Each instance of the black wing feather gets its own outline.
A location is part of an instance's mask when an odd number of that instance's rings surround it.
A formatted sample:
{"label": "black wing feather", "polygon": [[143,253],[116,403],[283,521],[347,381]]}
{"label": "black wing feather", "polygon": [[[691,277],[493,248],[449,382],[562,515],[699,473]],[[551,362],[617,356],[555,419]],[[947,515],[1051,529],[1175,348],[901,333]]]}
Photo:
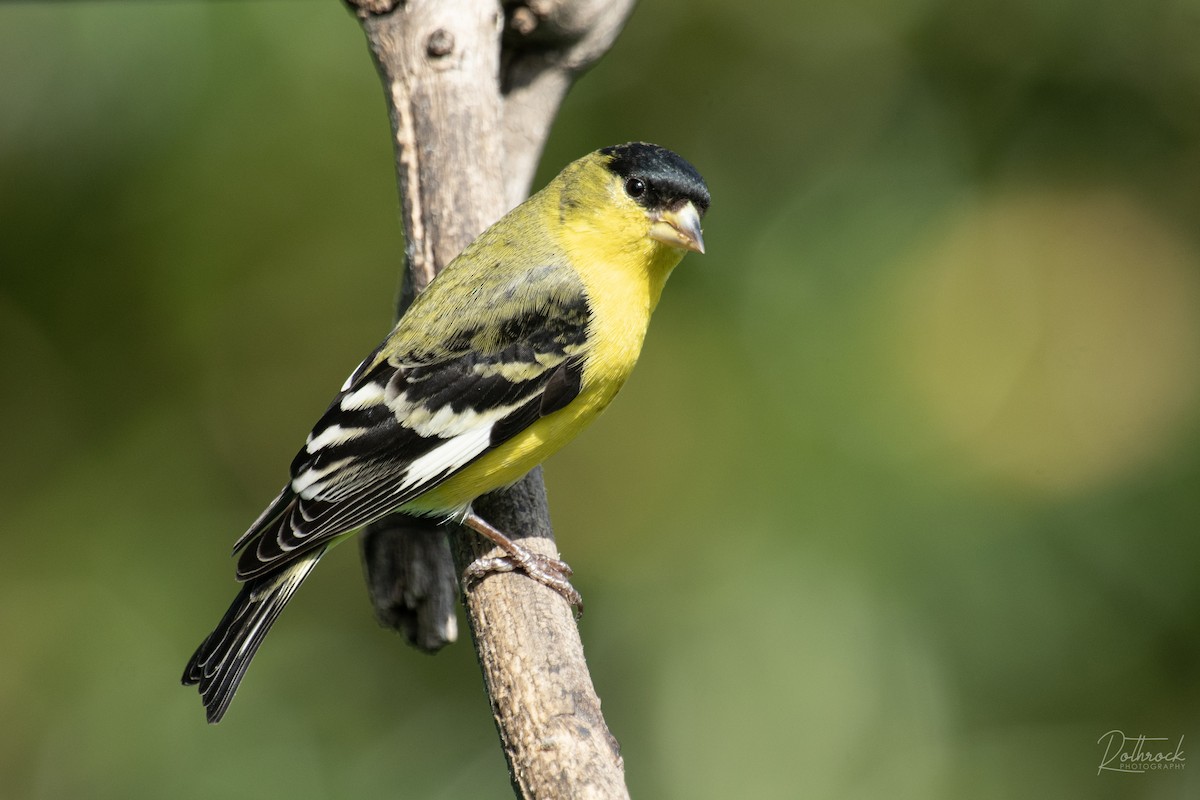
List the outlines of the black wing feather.
{"label": "black wing feather", "polygon": [[[272,506],[274,513],[263,515],[239,541],[238,579],[247,580],[267,575],[343,534],[379,518],[446,480],[459,469],[516,435],[541,417],[565,407],[580,392],[590,310],[581,293],[568,303],[555,303],[506,322],[483,350],[478,337],[461,339],[475,345],[442,360],[415,363],[385,358],[374,364],[364,361],[313,429],[310,442],[335,427],[364,430],[361,434],[298,453],[291,465],[292,480],[324,471],[312,492],[287,486]],[[428,417],[447,406],[453,414],[496,412],[515,405],[514,409],[493,421],[483,450],[455,468],[409,480],[412,463],[453,438],[423,430],[417,415]],[[385,402],[343,409],[342,400],[372,384],[379,386]],[[528,378],[516,379],[508,366],[545,364],[546,369],[532,369]],[[413,413],[401,414],[396,409],[406,408]]]}
{"label": "black wing feather", "polygon": [[542,417],[561,409],[571,402],[580,393],[582,382],[583,359],[574,358],[566,360],[552,372],[542,388],[542,393],[496,423],[492,429],[489,449],[493,449],[522,431]]}

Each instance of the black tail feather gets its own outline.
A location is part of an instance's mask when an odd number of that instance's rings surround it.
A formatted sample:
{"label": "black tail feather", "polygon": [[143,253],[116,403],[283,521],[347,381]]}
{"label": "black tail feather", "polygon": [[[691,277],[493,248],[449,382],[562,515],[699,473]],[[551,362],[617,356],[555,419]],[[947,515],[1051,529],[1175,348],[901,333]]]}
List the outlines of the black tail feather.
{"label": "black tail feather", "polygon": [[198,685],[209,723],[217,723],[223,717],[253,657],[265,636],[293,594],[310,572],[325,551],[321,548],[303,556],[277,572],[247,581],[216,628],[200,645],[186,666],[182,678],[183,685]]}

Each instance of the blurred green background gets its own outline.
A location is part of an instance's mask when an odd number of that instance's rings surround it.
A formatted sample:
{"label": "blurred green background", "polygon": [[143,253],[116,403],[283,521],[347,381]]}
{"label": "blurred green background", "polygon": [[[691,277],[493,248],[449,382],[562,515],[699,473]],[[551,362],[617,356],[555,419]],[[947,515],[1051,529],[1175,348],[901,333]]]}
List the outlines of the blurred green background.
{"label": "blurred green background", "polygon": [[[688,257],[667,290],[637,374],[610,413],[546,469],[560,545],[589,604],[581,631],[611,727],[623,744],[633,795],[645,798],[1200,797],[1200,770],[1097,776],[1103,734],[1113,729],[1200,744],[1200,9],[1197,0],[819,0],[644,2],[610,55],[570,94],[551,138],[539,184],[569,160],[602,145],[638,138],[670,145],[698,166],[713,191],[705,257]],[[372,621],[355,547],[336,550],[282,618],[222,726],[207,727],[195,692],[177,685],[183,663],[235,593],[228,548],[280,486],[295,449],[346,374],[388,329],[402,251],[385,109],[359,27],[335,0],[9,5],[0,6],[0,509],[5,555],[0,561],[0,798],[508,798],[508,780],[469,645],[426,658]]]}

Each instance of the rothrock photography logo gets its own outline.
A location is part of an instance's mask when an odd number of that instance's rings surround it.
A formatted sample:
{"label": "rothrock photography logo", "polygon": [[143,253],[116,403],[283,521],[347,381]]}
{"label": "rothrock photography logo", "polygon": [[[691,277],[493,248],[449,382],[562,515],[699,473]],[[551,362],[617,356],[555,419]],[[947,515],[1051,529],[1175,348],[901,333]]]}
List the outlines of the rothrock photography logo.
{"label": "rothrock photography logo", "polygon": [[1172,745],[1169,737],[1128,736],[1120,730],[1111,730],[1101,736],[1097,743],[1105,749],[1096,775],[1107,771],[1125,773],[1144,773],[1154,771],[1183,770],[1186,760],[1183,750],[1183,735]]}

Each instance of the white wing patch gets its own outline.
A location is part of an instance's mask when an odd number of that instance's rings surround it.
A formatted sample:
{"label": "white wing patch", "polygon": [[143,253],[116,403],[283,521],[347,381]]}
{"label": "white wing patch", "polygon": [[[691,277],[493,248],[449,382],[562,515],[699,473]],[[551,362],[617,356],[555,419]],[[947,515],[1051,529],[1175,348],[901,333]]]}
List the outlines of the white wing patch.
{"label": "white wing patch", "polygon": [[357,410],[376,405],[384,401],[385,387],[373,381],[365,384],[354,392],[343,395],[339,404],[343,411]]}
{"label": "white wing patch", "polygon": [[507,405],[490,407],[483,411],[467,408],[457,411],[448,403],[433,410],[420,403],[410,404],[402,393],[388,405],[402,426],[411,429],[424,438],[440,438],[449,439],[468,434],[477,429],[482,428],[489,432],[493,425],[526,402],[528,397]]}
{"label": "white wing patch", "polygon": [[404,490],[455,472],[486,450],[489,444],[492,425],[488,424],[468,431],[448,439],[422,456],[412,461],[407,470],[401,486]]}
{"label": "white wing patch", "polygon": [[516,405],[492,408],[482,412],[470,408],[456,411],[448,404],[433,411],[421,405],[411,406],[405,404],[400,408],[395,408],[397,416],[403,426],[411,429],[421,436],[427,438],[434,437],[450,439],[467,434],[474,430],[481,428],[489,430],[493,424],[517,407]]}
{"label": "white wing patch", "polygon": [[310,454],[314,453],[322,448],[343,443],[368,432],[367,428],[357,427],[345,428],[338,424],[334,424],[324,429],[315,437],[310,434],[307,440],[305,449]]}
{"label": "white wing patch", "polygon": [[291,485],[292,491],[307,501],[317,496],[326,486],[318,481],[351,462],[354,458],[345,458],[333,462],[321,468],[310,468],[303,471],[292,480]]}

